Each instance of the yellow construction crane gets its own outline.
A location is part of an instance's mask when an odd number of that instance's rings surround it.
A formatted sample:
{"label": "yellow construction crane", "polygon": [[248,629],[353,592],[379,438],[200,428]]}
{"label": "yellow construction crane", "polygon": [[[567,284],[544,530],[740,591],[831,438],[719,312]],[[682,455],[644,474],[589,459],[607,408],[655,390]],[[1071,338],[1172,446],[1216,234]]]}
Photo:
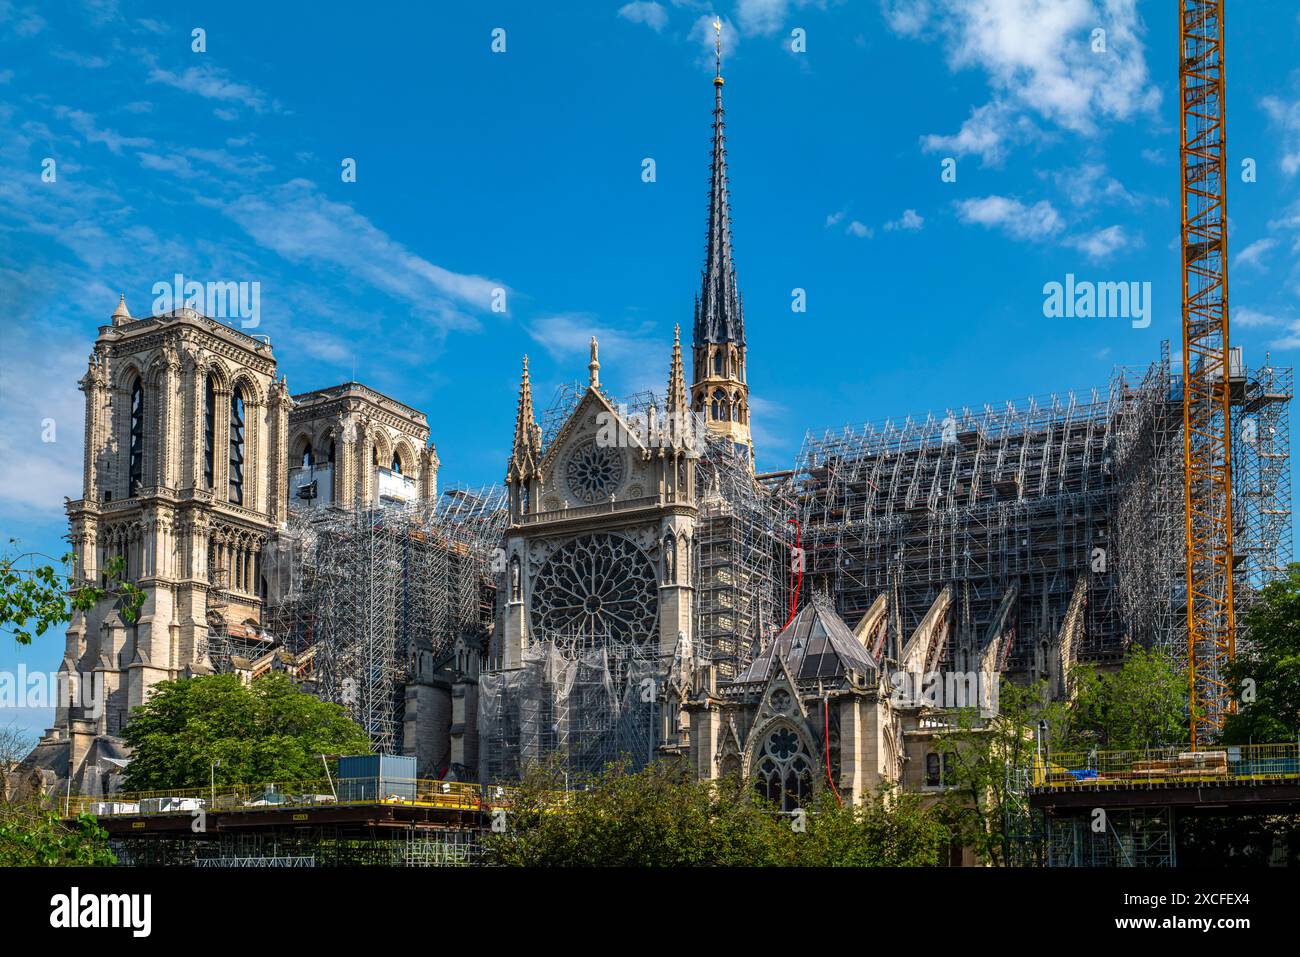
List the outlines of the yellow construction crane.
{"label": "yellow construction crane", "polygon": [[1228,291],[1223,20],[1223,0],[1179,0],[1180,24],[1179,50],[1182,190],[1183,354],[1182,379],[1186,533],[1185,554],[1191,748],[1195,750],[1219,736],[1225,716],[1235,710],[1235,697],[1226,680],[1226,667],[1235,654]]}

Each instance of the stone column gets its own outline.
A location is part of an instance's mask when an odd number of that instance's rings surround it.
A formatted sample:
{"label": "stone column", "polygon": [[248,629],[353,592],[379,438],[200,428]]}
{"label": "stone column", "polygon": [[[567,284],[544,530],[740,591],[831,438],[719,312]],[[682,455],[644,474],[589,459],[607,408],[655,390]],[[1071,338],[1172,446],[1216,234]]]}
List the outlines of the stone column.
{"label": "stone column", "polygon": [[287,517],[288,503],[288,429],[292,400],[284,380],[275,381],[271,396],[269,472],[268,477],[269,484],[266,513],[271,521],[278,524]]}

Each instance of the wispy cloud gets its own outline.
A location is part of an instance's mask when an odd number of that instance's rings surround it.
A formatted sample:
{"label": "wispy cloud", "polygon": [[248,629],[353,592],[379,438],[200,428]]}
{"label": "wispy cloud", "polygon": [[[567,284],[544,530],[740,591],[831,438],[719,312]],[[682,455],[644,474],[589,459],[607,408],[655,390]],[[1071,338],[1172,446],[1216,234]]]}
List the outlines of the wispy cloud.
{"label": "wispy cloud", "polygon": [[187,68],[180,74],[159,68],[152,69],[147,77],[149,82],[163,84],[207,99],[240,104],[258,113],[279,109],[278,101],[269,101],[266,94],[253,86],[233,80],[224,69],[207,64]]}
{"label": "wispy cloud", "polygon": [[[923,148],[978,155],[988,164],[1000,163],[1011,146],[1034,135],[1040,122],[1078,134],[1094,135],[1101,121],[1124,120],[1155,111],[1160,101],[1159,88],[1150,82],[1142,39],[1144,31],[1134,0],[884,0],[885,22],[900,35],[942,38],[952,71],[975,68],[984,71],[992,94],[989,103],[976,107],[957,133],[922,137]],[[1105,52],[1095,52],[1090,37],[1094,27],[1106,30]]]}
{"label": "wispy cloud", "polygon": [[258,243],[294,263],[311,263],[329,269],[339,269],[406,304],[419,316],[432,322],[438,330],[477,328],[478,322],[472,313],[484,313],[492,309],[494,288],[506,288],[504,284],[481,276],[457,273],[427,261],[390,237],[352,207],[325,197],[307,180],[295,179],[264,194],[247,194],[226,205],[223,211]]}
{"label": "wispy cloud", "polygon": [[1288,101],[1276,96],[1266,96],[1261,101],[1261,105],[1276,130],[1280,133],[1281,166],[1286,175],[1293,175],[1300,170],[1300,99]]}
{"label": "wispy cloud", "polygon": [[122,155],[124,147],[141,148],[152,146],[154,141],[150,138],[125,136],[112,129],[98,127],[94,116],[84,111],[59,106],[54,109],[55,115],[66,120],[72,128],[87,142],[104,144],[114,155]]}
{"label": "wispy cloud", "polygon": [[1238,252],[1233,260],[1233,265],[1238,268],[1245,267],[1254,267],[1260,269],[1264,269],[1263,257],[1279,243],[1275,238],[1263,238],[1251,243]]}
{"label": "wispy cloud", "polygon": [[1271,313],[1267,313],[1248,307],[1236,307],[1231,310],[1231,321],[1234,326],[1245,328],[1266,328],[1280,326],[1285,321],[1280,317]]}
{"label": "wispy cloud", "polygon": [[652,0],[635,0],[635,2],[628,3],[618,10],[618,16],[633,23],[643,24],[660,33],[668,22],[667,12],[662,5]]}
{"label": "wispy cloud", "polygon": [[[602,382],[615,383],[614,391],[625,393],[647,390],[661,393],[665,390],[671,354],[671,337],[656,329],[653,323],[642,321],[626,327],[603,323],[594,315],[581,312],[569,312],[544,316],[531,322],[527,330],[530,337],[542,346],[550,357],[564,366],[561,375],[572,365],[573,377],[585,376],[591,336],[598,338]],[[653,358],[662,354],[662,361],[657,368]]]}

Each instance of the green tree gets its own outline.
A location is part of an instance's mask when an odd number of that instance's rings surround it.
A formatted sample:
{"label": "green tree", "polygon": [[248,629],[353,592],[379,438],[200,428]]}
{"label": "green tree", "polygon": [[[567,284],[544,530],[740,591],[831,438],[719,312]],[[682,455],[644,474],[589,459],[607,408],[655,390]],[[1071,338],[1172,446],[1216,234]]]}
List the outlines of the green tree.
{"label": "green tree", "polygon": [[36,801],[25,801],[20,803],[0,805],[0,867],[35,866],[106,866],[116,864],[116,859],[107,846],[108,834],[91,815],[84,814],[70,822],[62,821],[57,811]]}
{"label": "green tree", "polygon": [[889,788],[883,788],[860,805],[840,804],[828,790],[824,789],[805,823],[806,831],[793,838],[794,862],[798,866],[821,867],[850,866],[873,867],[934,866],[940,864],[949,845],[950,833],[935,810],[926,807],[920,795]]}
{"label": "green tree", "polygon": [[997,714],[985,718],[974,707],[953,710],[949,729],[936,732],[935,746],[942,750],[944,779],[948,787],[940,799],[940,814],[961,846],[973,848],[981,860],[996,867],[1014,863],[1014,850],[1006,822],[1019,814],[1017,772],[1030,766],[1036,743],[1036,728],[1045,721],[1049,736],[1066,724],[1067,716],[1061,703],[1049,701],[1045,681],[1022,685],[1003,678],[1000,684]]}
{"label": "green tree", "polygon": [[369,753],[368,735],[336,704],[325,702],[297,688],[288,676],[273,672],[246,685],[235,675],[213,675],[158,683],[146,703],[133,711],[122,736],[134,751],[123,782],[126,790],[157,790],[207,786],[214,776],[217,784],[260,783],[278,781],[309,781],[323,777],[320,755]]}
{"label": "green tree", "polygon": [[1057,748],[1098,748],[1116,750],[1137,750],[1177,744],[1187,739],[1186,711],[1188,690],[1185,677],[1167,657],[1139,646],[1132,648],[1119,670],[1102,674],[1089,664],[1076,665],[1071,671],[1072,693],[1065,734],[1052,738]]}
{"label": "green tree", "polygon": [[696,781],[685,766],[659,761],[635,772],[623,764],[612,765],[600,774],[569,780],[555,759],[529,768],[517,790],[513,788],[504,831],[486,835],[489,857],[494,863],[516,866],[895,866],[935,864],[948,838],[945,829],[913,797],[883,792],[862,807],[839,806],[828,791],[798,818],[782,815],[737,780]]}
{"label": "green tree", "polygon": [[19,552],[17,540],[9,539],[7,552],[0,554],[0,631],[9,631],[19,644],[30,644],[34,636],[39,637],[51,627],[70,621],[74,613],[87,611],[106,598],[115,599],[125,621],[134,622],[144,601],[144,592],[125,579],[125,560],[117,555],[105,565],[103,584],[76,579],[66,571],[73,564],[74,556],[67,553],[55,564],[45,555]]}
{"label": "green tree", "polygon": [[1264,586],[1258,602],[1249,611],[1246,621],[1246,641],[1239,646],[1236,660],[1227,668],[1227,676],[1239,699],[1239,710],[1226,719],[1223,738],[1230,743],[1274,743],[1294,740],[1300,731],[1300,562],[1288,566],[1287,577]]}

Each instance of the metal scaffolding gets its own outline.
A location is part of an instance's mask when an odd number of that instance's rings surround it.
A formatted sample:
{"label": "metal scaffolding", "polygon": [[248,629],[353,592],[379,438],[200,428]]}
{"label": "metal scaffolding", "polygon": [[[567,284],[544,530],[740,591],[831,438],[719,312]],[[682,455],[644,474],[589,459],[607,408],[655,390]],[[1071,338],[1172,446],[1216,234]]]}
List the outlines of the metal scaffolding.
{"label": "metal scaffolding", "polygon": [[[689,657],[688,665],[715,664],[722,679],[734,676],[748,664],[756,646],[774,635],[783,623],[796,507],[791,496],[759,484],[742,450],[708,431],[698,416],[693,429],[700,442],[696,486],[700,512],[689,556],[694,587],[693,643],[671,655],[661,654],[657,632],[620,640],[607,636],[549,634],[531,629],[521,668],[481,674],[478,687],[483,782],[516,779],[528,764],[558,754],[571,773],[595,772],[622,759],[637,768],[653,758],[658,748],[676,739],[676,728],[669,728],[662,703],[667,680],[680,655]],[[540,423],[544,449],[549,447],[586,392],[586,386],[562,385]],[[631,422],[648,421],[650,408],[665,409],[664,398],[645,392],[608,401]]]}
{"label": "metal scaffolding", "polygon": [[[992,633],[999,630],[1013,639],[1005,662],[1012,670],[1040,667],[1036,650],[1057,639],[1074,612],[1082,626],[1073,654],[1085,660],[1115,660],[1131,640],[1165,649],[1181,668],[1186,666],[1183,572],[1181,390],[1165,343],[1159,360],[1144,369],[1117,369],[1106,391],[1060,395],[915,419],[807,435],[795,475],[801,498],[809,581],[828,588],[846,622],[856,623],[881,595],[887,595],[899,613],[889,626],[888,647],[901,648],[946,588],[952,596],[949,647],[981,654]],[[1241,510],[1238,572],[1241,602],[1283,571],[1290,548],[1289,407],[1292,373],[1268,365],[1251,373],[1239,362],[1236,398]]]}
{"label": "metal scaffolding", "polygon": [[658,693],[666,671],[651,642],[589,642],[589,635],[572,642],[537,640],[526,649],[521,668],[480,675],[478,714],[482,761],[480,781],[499,782],[518,779],[528,766],[554,756],[575,776],[601,772],[612,762],[625,761],[633,768],[642,767],[653,758],[662,738]]}
{"label": "metal scaffolding", "polygon": [[477,491],[448,488],[437,501],[344,511],[315,509],[292,510],[287,529],[279,537],[267,568],[270,631],[301,659],[309,656],[319,695],[342,704],[366,730],[376,752],[401,753],[404,692],[416,653],[427,653],[437,663],[446,657],[459,634],[485,634],[491,622],[495,577],[492,559],[506,521],[503,492],[495,487]]}
{"label": "metal scaffolding", "polygon": [[757,482],[746,458],[729,441],[710,434],[705,440],[697,467],[698,518],[691,561],[695,591],[693,654],[696,662],[715,666],[720,680],[731,680],[746,669],[758,648],[776,635],[785,622],[789,591],[798,506],[786,487],[769,487]]}

